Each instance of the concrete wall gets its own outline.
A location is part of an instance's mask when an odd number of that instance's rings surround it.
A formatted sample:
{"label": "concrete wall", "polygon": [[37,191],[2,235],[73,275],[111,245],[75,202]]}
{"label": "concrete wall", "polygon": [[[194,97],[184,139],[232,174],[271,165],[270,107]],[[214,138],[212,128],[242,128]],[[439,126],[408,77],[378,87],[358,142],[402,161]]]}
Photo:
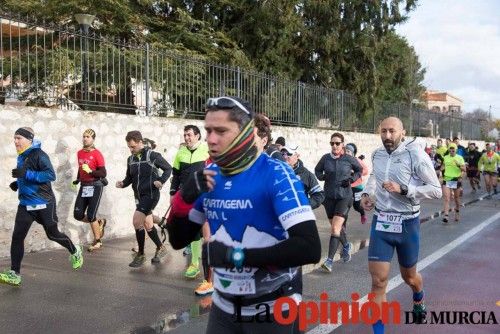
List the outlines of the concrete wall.
{"label": "concrete wall", "polygon": [[[91,241],[91,233],[88,226],[73,219],[73,209],[76,193],[70,189],[69,184],[76,176],[76,153],[81,147],[81,137],[84,130],[90,127],[97,132],[96,146],[104,155],[110,184],[105,188],[98,216],[108,219],[106,238],[124,236],[134,234],[131,219],[135,207],[131,188],[119,189],[114,187],[115,182],[124,178],[126,167],[126,162],[129,152],[124,139],[127,132],[131,130],[140,130],[144,136],[155,140],[158,146],[156,150],[162,153],[171,164],[179,145],[182,141],[183,127],[187,124],[195,124],[203,128],[201,121],[178,119],[153,118],[88,111],[68,111],[52,109],[5,106],[0,105],[0,140],[5,143],[0,149],[0,156],[3,162],[0,166],[0,241],[0,257],[9,254],[11,236],[18,203],[17,195],[7,187],[12,181],[11,170],[16,165],[16,154],[13,142],[13,135],[16,129],[22,126],[31,126],[35,131],[36,137],[42,141],[42,149],[49,154],[58,178],[52,185],[56,195],[60,229],[67,233],[75,243],[85,243]],[[273,137],[282,136],[298,144],[301,157],[307,167],[312,170],[321,156],[330,150],[329,139],[333,131],[307,129],[290,127],[273,127]],[[379,135],[359,133],[344,133],[347,142],[354,142],[358,147],[359,154],[365,154],[368,158],[374,149],[380,145]],[[25,242],[26,251],[35,251],[58,246],[46,238],[40,225],[34,224]],[[162,215],[169,206],[168,186],[162,190],[162,196],[155,213]],[[427,139],[428,144],[435,143],[435,139]]]}

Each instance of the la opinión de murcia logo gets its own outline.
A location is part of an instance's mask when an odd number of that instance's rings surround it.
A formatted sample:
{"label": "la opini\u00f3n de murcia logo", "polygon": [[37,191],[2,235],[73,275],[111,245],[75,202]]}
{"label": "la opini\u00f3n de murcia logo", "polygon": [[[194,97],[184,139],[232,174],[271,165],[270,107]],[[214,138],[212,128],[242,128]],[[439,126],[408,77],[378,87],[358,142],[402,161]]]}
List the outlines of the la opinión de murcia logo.
{"label": "la opini\u00f3n de murcia logo", "polygon": [[[351,294],[351,301],[329,301],[328,293],[322,292],[319,301],[303,301],[298,303],[291,297],[280,297],[275,301],[272,314],[268,303],[258,303],[255,307],[258,312],[250,319],[243,320],[241,313],[241,307],[236,307],[236,322],[272,322],[272,316],[277,323],[284,325],[290,325],[298,319],[299,330],[304,331],[310,326],[321,324],[361,324],[372,325],[380,319],[385,324],[401,324],[401,307],[399,301],[382,302],[380,306],[374,302],[375,294],[370,292],[366,302],[360,301],[360,294],[355,292]],[[410,311],[404,311],[404,324],[443,324],[456,325],[471,324],[475,325],[484,324],[498,324],[494,311],[429,311],[416,314]]]}

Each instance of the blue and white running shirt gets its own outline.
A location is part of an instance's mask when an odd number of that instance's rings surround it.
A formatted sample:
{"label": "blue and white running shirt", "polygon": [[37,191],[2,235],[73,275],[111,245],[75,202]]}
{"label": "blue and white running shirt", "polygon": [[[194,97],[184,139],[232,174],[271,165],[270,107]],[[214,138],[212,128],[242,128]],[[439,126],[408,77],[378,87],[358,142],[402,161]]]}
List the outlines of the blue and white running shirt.
{"label": "blue and white running shirt", "polygon": [[[236,175],[230,176],[221,175],[218,165],[212,164],[206,167],[219,173],[214,177],[216,184],[214,190],[199,197],[189,215],[189,220],[200,224],[208,220],[212,238],[228,246],[246,248],[262,248],[272,246],[288,238],[287,230],[296,224],[315,218],[302,184],[293,171],[287,164],[271,158],[265,154],[261,154],[254,164],[248,169]],[[297,276],[298,268],[247,268],[239,271],[232,268],[214,268],[214,283],[217,293],[213,296],[214,302],[225,311],[229,313],[233,312],[232,305],[225,305],[217,294],[236,295],[245,295],[254,298],[274,291]],[[243,315],[255,312],[246,313],[243,307]]]}

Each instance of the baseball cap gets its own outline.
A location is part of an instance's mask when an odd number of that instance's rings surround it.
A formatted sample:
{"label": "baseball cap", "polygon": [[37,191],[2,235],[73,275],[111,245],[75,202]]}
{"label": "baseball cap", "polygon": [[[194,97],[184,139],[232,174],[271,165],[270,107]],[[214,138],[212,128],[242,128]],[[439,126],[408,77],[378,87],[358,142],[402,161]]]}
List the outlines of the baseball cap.
{"label": "baseball cap", "polygon": [[281,151],[285,151],[290,155],[296,154],[298,147],[299,146],[293,143],[288,143],[287,145],[283,147]]}

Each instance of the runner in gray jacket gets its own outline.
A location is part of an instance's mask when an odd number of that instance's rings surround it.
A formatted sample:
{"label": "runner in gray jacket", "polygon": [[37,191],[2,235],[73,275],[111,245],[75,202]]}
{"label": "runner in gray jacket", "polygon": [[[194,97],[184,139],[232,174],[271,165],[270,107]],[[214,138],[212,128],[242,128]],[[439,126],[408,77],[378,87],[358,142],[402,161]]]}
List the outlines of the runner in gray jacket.
{"label": "runner in gray jacket", "polygon": [[354,157],[345,154],[344,147],[344,138],[342,134],[338,133],[334,133],[331,137],[330,144],[332,148],[330,153],[324,155],[315,167],[315,175],[321,181],[325,181],[324,189],[326,198],[323,203],[326,213],[331,225],[331,235],[329,245],[328,257],[322,265],[324,269],[330,272],[332,271],[333,259],[338,247],[339,242],[343,244],[343,248],[341,256],[344,262],[350,261],[352,244],[347,242],[345,231],[342,227],[344,222],[347,218],[349,210],[352,205],[352,195],[351,183],[355,181],[361,177],[362,168],[358,162]]}
{"label": "runner in gray jacket", "polygon": [[[374,300],[381,308],[381,303],[386,301],[386,291],[390,270],[390,265],[395,248],[396,249],[402,279],[413,289],[413,312],[419,321],[420,317],[426,310],[424,302],[423,281],[416,268],[419,250],[419,226],[420,200],[425,198],[434,199],[440,198],[442,191],[430,157],[425,153],[422,143],[417,139],[404,139],[405,132],[401,120],[395,117],[389,117],[380,124],[381,136],[384,147],[376,150],[372,157],[373,167],[361,200],[362,207],[368,211],[376,208],[371,227],[368,255],[369,269],[372,280],[371,291],[376,294]],[[373,333],[383,333],[384,325],[380,319],[373,326]]]}

